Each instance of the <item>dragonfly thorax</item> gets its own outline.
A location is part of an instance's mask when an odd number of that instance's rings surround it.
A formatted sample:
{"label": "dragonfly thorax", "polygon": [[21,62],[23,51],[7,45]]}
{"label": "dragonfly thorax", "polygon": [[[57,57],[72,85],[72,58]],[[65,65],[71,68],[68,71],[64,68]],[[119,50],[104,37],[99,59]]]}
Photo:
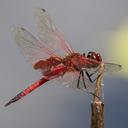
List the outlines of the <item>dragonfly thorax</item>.
{"label": "dragonfly thorax", "polygon": [[[79,60],[80,57],[81,57],[81,54],[80,53],[73,53],[67,56],[65,58],[63,58],[62,63],[68,68],[69,71],[72,71],[77,69],[74,68],[74,63],[73,64],[74,60]],[[83,56],[83,55],[82,56]]]}
{"label": "dragonfly thorax", "polygon": [[79,70],[79,71],[83,69],[84,68],[97,68],[100,64],[102,60],[100,55],[94,52],[89,52],[87,56],[84,54],[77,53],[73,53],[72,55],[65,57],[65,65],[68,66],[75,68],[75,70]]}

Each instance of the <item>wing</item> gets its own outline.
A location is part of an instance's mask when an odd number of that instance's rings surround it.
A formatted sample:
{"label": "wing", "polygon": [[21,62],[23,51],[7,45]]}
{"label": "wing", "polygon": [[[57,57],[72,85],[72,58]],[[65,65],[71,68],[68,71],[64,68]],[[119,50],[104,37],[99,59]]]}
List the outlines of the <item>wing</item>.
{"label": "wing", "polygon": [[[118,64],[110,63],[104,63],[104,73],[112,73],[120,71],[122,68],[122,66]],[[91,77],[91,78],[95,79],[97,76],[97,74],[100,69],[100,64],[98,67],[94,68],[85,68],[85,71],[87,71]]]}
{"label": "wing", "polygon": [[105,66],[105,72],[116,72],[121,70],[122,68],[122,66],[118,64],[110,63],[106,63],[104,64]]}
{"label": "wing", "polygon": [[[71,88],[76,90],[80,90],[88,92],[94,93],[95,87],[95,83],[91,83],[86,76],[85,74],[84,80],[85,84],[84,86],[83,80],[84,79],[80,78],[79,85],[79,87],[77,87],[78,85],[77,84],[79,76],[79,72],[75,71],[76,72],[67,72],[62,76],[59,77],[52,81],[55,82],[55,85],[59,85]],[[86,84],[86,88],[85,86]]]}
{"label": "wing", "polygon": [[18,46],[20,47],[21,51],[23,54],[32,65],[34,65],[41,60],[44,60],[51,56],[59,57],[51,50],[50,50],[44,46],[42,42],[41,42],[37,39],[29,32],[25,29],[24,28],[16,27],[15,29],[14,27],[14,31],[13,29],[15,39]]}
{"label": "wing", "polygon": [[49,15],[44,9],[38,8],[36,11],[37,20],[38,36],[41,41],[49,48],[51,48],[51,49],[55,51],[53,52],[59,53],[61,55],[68,54],[68,55],[74,52],[74,51],[69,44],[64,38],[62,34],[57,28],[53,22],[50,16]]}

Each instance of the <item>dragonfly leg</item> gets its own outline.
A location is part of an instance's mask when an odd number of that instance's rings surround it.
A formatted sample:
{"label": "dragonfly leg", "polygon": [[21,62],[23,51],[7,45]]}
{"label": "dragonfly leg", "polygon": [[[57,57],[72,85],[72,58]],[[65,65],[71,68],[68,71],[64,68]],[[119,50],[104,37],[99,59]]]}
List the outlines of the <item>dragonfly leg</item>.
{"label": "dragonfly leg", "polygon": [[[93,92],[87,91],[87,93],[88,93],[98,98],[99,100],[101,100],[100,97],[95,94]],[[86,87],[86,83],[85,82],[84,72],[82,71],[82,78],[83,78],[83,83],[85,88],[88,88]],[[100,75],[99,74],[97,78],[100,77],[101,74]],[[86,74],[88,74],[89,75],[88,71]],[[89,76],[90,77],[90,76]],[[91,78],[90,78],[91,79]],[[92,82],[93,82],[93,81]]]}
{"label": "dragonfly leg", "polygon": [[79,75],[77,83],[77,88],[79,88],[79,86],[81,75],[82,77],[83,83],[85,88],[88,88],[86,86],[84,73],[82,70],[79,72]]}
{"label": "dragonfly leg", "polygon": [[[86,69],[87,68],[83,68],[81,69],[82,73],[84,70],[90,82],[93,83],[93,80],[91,78],[92,74],[90,75]],[[84,74],[84,73],[83,72],[83,74]]]}
{"label": "dragonfly leg", "polygon": [[89,74],[87,70],[85,69],[87,68],[83,68],[81,69],[82,73],[84,70],[90,82],[93,83],[93,79],[92,81],[91,76],[95,74],[96,73],[90,74]]}
{"label": "dragonfly leg", "polygon": [[91,77],[96,74],[99,69],[100,68],[96,69],[93,73],[89,74],[88,71],[85,70],[85,72],[87,76],[91,83],[94,83],[95,81],[98,77],[96,77],[93,81]]}
{"label": "dragonfly leg", "polygon": [[94,82],[103,74],[101,73],[92,81]]}
{"label": "dragonfly leg", "polygon": [[80,70],[78,79],[77,84],[77,88],[79,88],[79,85],[81,76],[82,70],[81,72]]}
{"label": "dragonfly leg", "polygon": [[101,68],[97,68],[94,72],[89,75],[92,76],[97,73],[97,71]]}
{"label": "dragonfly leg", "polygon": [[80,72],[82,72],[82,76],[84,87],[87,88],[85,83],[85,79],[83,71]]}
{"label": "dragonfly leg", "polygon": [[93,83],[93,79],[92,81],[91,76],[86,70],[86,74],[91,83]]}

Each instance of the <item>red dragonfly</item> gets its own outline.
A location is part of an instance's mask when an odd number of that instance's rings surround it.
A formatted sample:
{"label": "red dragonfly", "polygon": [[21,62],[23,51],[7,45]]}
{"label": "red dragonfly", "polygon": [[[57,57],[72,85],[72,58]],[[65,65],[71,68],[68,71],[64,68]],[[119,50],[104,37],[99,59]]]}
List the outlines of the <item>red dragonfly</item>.
{"label": "red dragonfly", "polygon": [[95,52],[89,52],[87,55],[75,52],[71,46],[69,44],[64,38],[62,34],[57,28],[53,22],[49,14],[43,9],[39,8],[36,12],[37,19],[38,35],[38,39],[36,38],[29,32],[24,28],[22,28],[18,27],[14,29],[14,34],[16,42],[20,48],[22,53],[26,56],[27,59],[32,65],[35,70],[40,70],[42,74],[42,78],[36,82],[29,86],[24,90],[18,94],[13,98],[6,104],[4,105],[6,106],[10,105],[12,103],[17,101],[48,81],[54,79],[60,80],[64,82],[64,84],[70,87],[83,90],[88,90],[90,93],[93,89],[94,83],[95,80],[92,80],[92,76],[98,71],[99,66],[103,63],[105,66],[105,71],[117,71],[121,70],[121,65],[109,63],[104,63],[102,62],[102,58],[100,54]]}

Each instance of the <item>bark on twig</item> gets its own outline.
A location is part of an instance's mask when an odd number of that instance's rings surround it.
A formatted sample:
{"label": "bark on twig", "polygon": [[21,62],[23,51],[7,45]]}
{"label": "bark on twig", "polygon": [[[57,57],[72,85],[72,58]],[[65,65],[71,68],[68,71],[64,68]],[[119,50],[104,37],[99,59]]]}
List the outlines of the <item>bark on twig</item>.
{"label": "bark on twig", "polygon": [[100,100],[98,97],[100,97],[101,93],[101,88],[102,76],[104,68],[104,65],[101,65],[100,70],[99,70],[97,75],[98,77],[96,81],[96,85],[95,92],[94,91],[95,95],[93,96],[93,100],[91,104],[91,124],[90,128],[104,128],[104,105]]}

